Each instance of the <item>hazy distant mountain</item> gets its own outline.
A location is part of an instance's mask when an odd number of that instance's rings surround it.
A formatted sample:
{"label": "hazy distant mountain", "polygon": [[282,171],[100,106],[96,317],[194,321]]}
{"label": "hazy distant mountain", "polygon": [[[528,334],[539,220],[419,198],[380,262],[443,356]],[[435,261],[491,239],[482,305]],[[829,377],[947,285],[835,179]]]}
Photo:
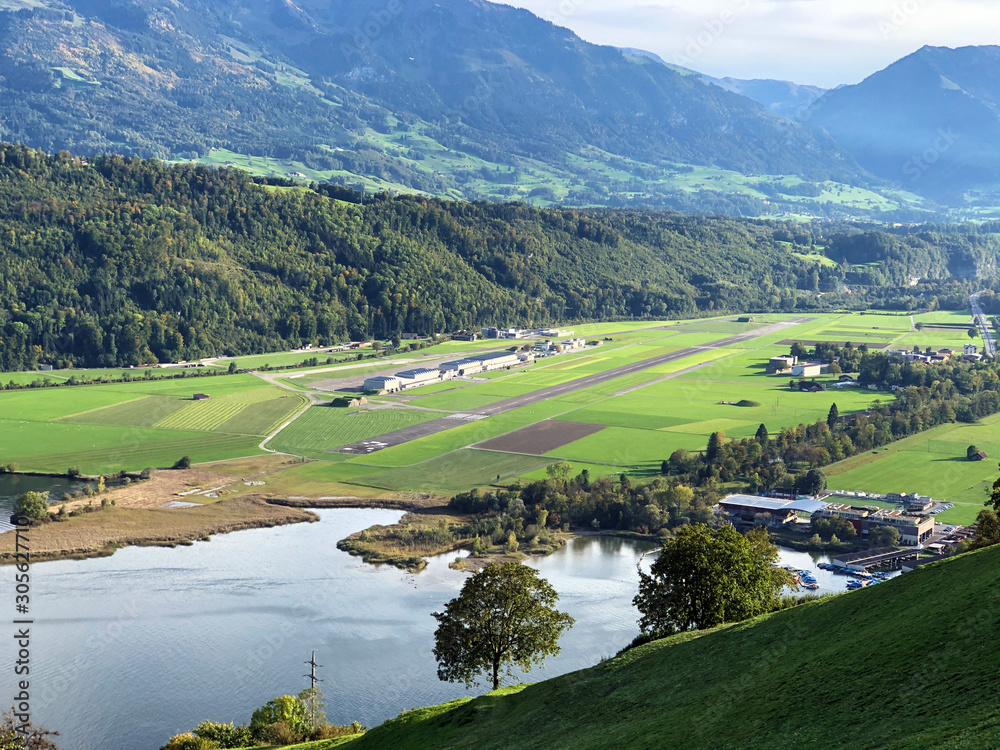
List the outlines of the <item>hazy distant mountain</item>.
{"label": "hazy distant mountain", "polygon": [[438,193],[476,197],[484,184],[516,184],[526,171],[546,170],[576,190],[585,202],[613,201],[612,193],[629,191],[628,181],[582,162],[581,153],[656,184],[660,174],[626,160],[638,160],[666,174],[677,164],[713,165],[747,173],[798,174],[814,179],[865,180],[864,172],[831,139],[776,116],[751,101],[649,60],[592,44],[524,10],[477,0],[411,0],[390,4],[377,0],[38,0],[43,6],[0,13],[0,137],[54,150],[66,148],[83,153],[112,151],[165,158],[206,157],[212,148],[297,161],[309,168],[372,175],[389,182]]}
{"label": "hazy distant mountain", "polygon": [[842,87],[826,94],[811,109],[811,122],[826,129],[870,171],[917,193],[956,201],[968,188],[987,188],[1000,182],[1000,46],[952,48],[925,47],[855,85]]}
{"label": "hazy distant mountain", "polygon": [[813,103],[826,92],[826,89],[809,85],[802,85],[787,81],[764,79],[755,79],[747,80],[728,77],[719,79],[711,79],[715,84],[735,93],[745,96],[763,105],[768,109],[791,119],[800,119]]}
{"label": "hazy distant mountain", "polygon": [[729,77],[717,78],[677,65],[666,62],[661,56],[645,50],[634,48],[620,48],[623,53],[656,61],[683,74],[700,76],[704,80],[724,89],[747,97],[768,109],[791,119],[799,119],[814,101],[824,94],[826,90],[816,86],[802,85],[787,81],[767,79],[741,79]]}

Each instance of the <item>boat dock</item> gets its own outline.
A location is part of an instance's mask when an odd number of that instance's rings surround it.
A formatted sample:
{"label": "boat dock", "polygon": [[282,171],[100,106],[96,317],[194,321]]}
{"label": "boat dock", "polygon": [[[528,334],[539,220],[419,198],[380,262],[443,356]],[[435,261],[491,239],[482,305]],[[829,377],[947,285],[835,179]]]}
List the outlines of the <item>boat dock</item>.
{"label": "boat dock", "polygon": [[833,559],[834,568],[854,572],[867,572],[871,568],[880,568],[899,569],[904,560],[916,560],[920,552],[916,549],[899,550],[894,548],[881,548],[839,556]]}

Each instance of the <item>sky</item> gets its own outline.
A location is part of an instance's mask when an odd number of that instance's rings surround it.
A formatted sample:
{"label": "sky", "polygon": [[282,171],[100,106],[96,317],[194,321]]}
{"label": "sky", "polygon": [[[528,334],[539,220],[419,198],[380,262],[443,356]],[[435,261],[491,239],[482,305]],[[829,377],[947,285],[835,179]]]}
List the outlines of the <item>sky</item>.
{"label": "sky", "polygon": [[666,60],[718,77],[773,78],[826,87],[855,83],[925,45],[955,47],[969,45],[1000,44],[1000,3],[995,0],[498,0],[530,11],[561,26],[566,26],[588,41],[599,44],[639,48],[656,53]]}

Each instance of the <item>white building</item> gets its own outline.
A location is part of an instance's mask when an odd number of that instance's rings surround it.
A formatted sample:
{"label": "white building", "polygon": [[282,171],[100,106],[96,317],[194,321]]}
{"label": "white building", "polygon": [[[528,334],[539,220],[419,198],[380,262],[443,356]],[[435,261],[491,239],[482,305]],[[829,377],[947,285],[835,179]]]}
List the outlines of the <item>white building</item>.
{"label": "white building", "polygon": [[402,388],[406,389],[441,381],[443,378],[443,372],[438,369],[417,368],[408,370],[397,372],[396,377],[401,380]]}
{"label": "white building", "polygon": [[439,370],[447,377],[466,376],[476,374],[483,371],[482,363],[471,359],[463,359],[443,363],[439,366]]}
{"label": "white building", "polygon": [[518,353],[502,351],[500,352],[494,352],[472,356],[468,359],[480,363],[483,371],[493,371],[510,367],[519,364]]}
{"label": "white building", "polygon": [[815,377],[821,375],[823,371],[828,365],[817,363],[804,363],[796,365],[792,368],[792,375],[796,377]]}
{"label": "white building", "polygon": [[377,376],[368,378],[364,382],[364,391],[380,392],[384,391],[390,393],[399,391],[403,388],[403,383],[398,377],[390,376]]}
{"label": "white building", "polygon": [[577,351],[585,348],[586,342],[584,338],[577,337],[568,339],[561,342],[561,346],[564,352]]}
{"label": "white building", "polygon": [[978,354],[978,349],[977,345],[971,344],[966,344],[964,347],[964,355],[973,355]]}

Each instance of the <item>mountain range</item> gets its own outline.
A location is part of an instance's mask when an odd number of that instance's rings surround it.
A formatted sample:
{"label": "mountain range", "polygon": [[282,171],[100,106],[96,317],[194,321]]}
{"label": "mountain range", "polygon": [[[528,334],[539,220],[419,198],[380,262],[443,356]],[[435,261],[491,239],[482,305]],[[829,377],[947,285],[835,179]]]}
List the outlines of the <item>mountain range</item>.
{"label": "mountain range", "polygon": [[841,87],[824,95],[810,111],[810,121],[828,132],[869,171],[913,191],[951,202],[967,190],[980,194],[995,191],[1000,180],[1000,46],[949,48],[927,46],[853,86]]}
{"label": "mountain range", "polygon": [[[857,86],[830,91],[788,82],[710,78],[666,63],[647,52],[598,46],[526,11],[479,0],[356,2],[338,0],[66,0],[0,0],[0,136],[3,140],[83,155],[110,153],[241,166],[257,173],[462,199],[523,200],[544,204],[654,208],[754,216],[855,216],[917,220],[938,209],[923,196],[945,202],[967,188],[968,177],[985,189],[995,173],[991,149],[970,175],[962,165],[990,141],[992,87],[972,81],[976,62],[948,62],[987,52],[938,50],[935,62],[889,69]],[[940,109],[921,104],[935,64],[953,85],[934,93],[944,101],[963,98],[963,139],[913,181],[898,154],[911,154],[941,127]],[[894,117],[918,119],[904,140],[878,137]],[[897,81],[918,70],[908,88]],[[884,96],[886,86],[897,92],[899,101]]]}

